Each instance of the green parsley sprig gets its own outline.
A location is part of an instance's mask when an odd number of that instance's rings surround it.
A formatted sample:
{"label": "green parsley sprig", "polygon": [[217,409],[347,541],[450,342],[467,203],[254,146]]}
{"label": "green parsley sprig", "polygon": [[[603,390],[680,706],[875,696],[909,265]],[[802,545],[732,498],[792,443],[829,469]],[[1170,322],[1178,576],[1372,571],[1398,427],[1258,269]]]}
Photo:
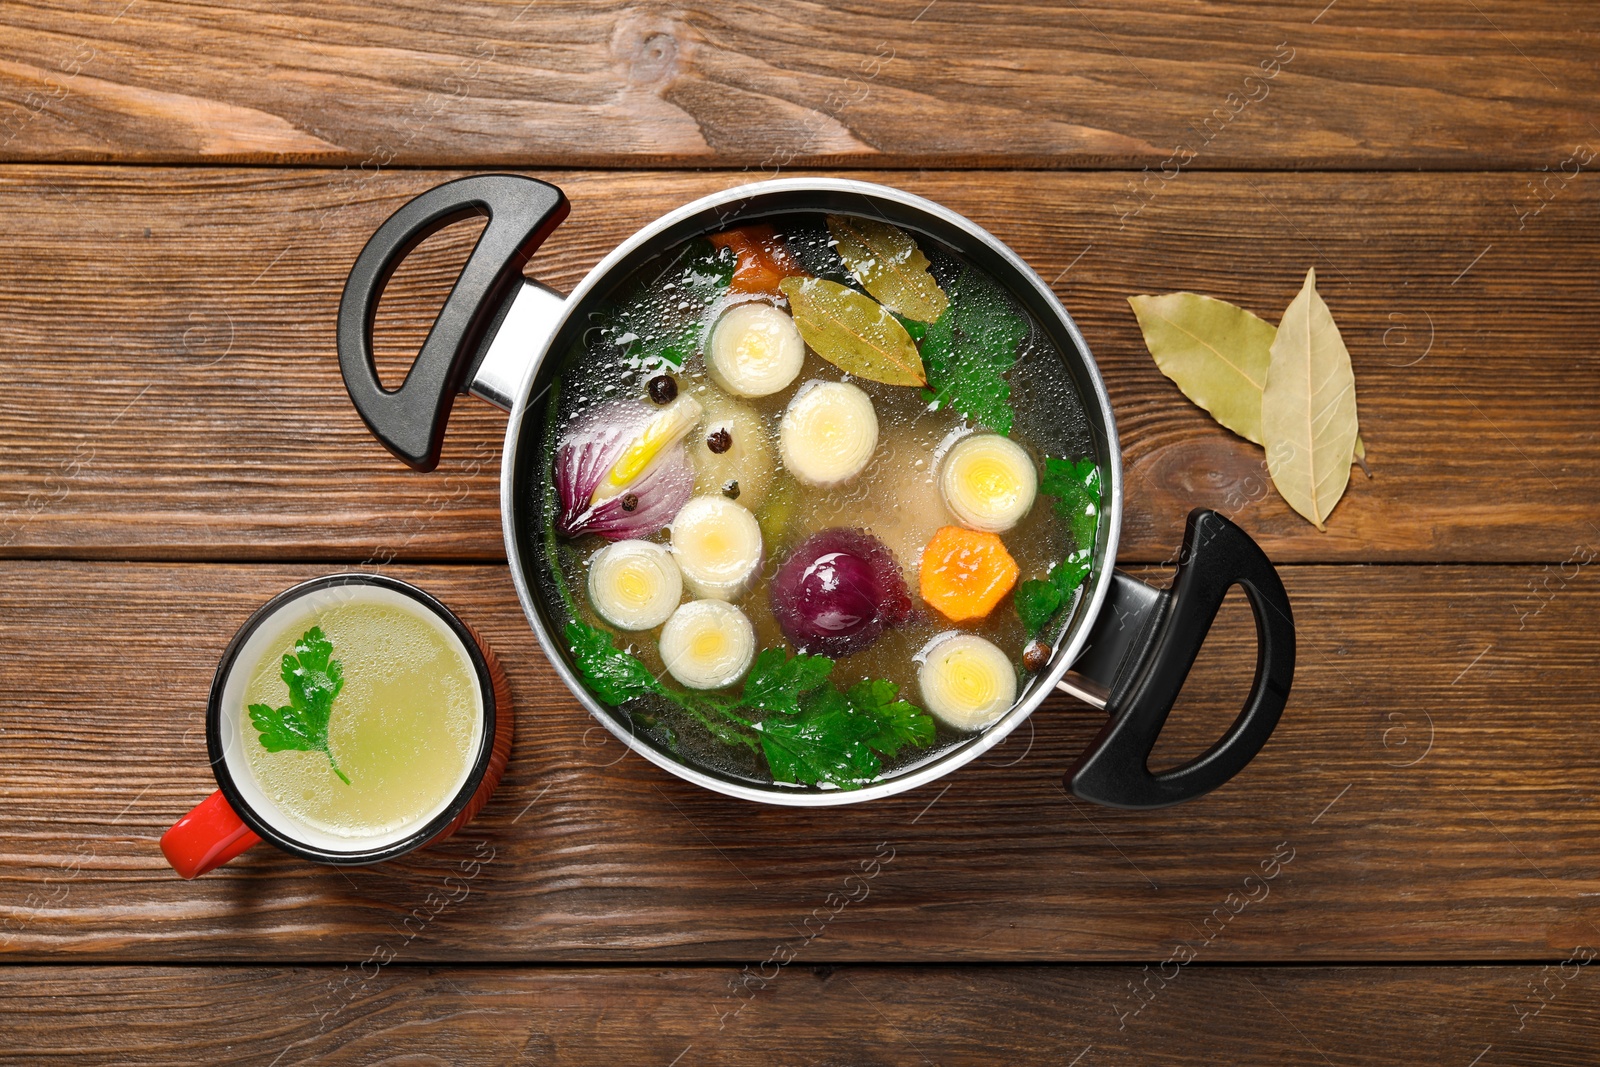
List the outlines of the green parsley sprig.
{"label": "green parsley sprig", "polygon": [[341,661],[332,658],[333,645],[315,625],[298,639],[292,652],[282,658],[281,676],[289,691],[290,704],[275,709],[267,704],[251,704],[247,709],[263,746],[269,752],[292,750],[321,752],[326,755],[335,774],[348,786],[351,781],[338,765],[329,745],[329,728],[333,704],[344,684]]}
{"label": "green parsley sprig", "polygon": [[1001,434],[1010,434],[1014,413],[1010,402],[1011,388],[1006,376],[1016,362],[1019,346],[1029,333],[1029,323],[996,282],[982,272],[965,265],[946,288],[950,304],[937,322],[927,325],[920,349],[929,384],[922,397],[933,407],[948,406],[982,426]]}
{"label": "green parsley sprig", "polygon": [[1040,495],[1052,497],[1055,510],[1071,531],[1074,543],[1074,549],[1053,566],[1044,579],[1029,579],[1020,583],[1014,595],[1015,607],[1030,638],[1042,630],[1070,600],[1090,571],[1101,502],[1101,473],[1092,459],[1069,460],[1047,457],[1044,462],[1045,473],[1038,490]]}
{"label": "green parsley sprig", "polygon": [[935,732],[933,720],[914,704],[898,698],[898,687],[885,680],[865,680],[842,691],[829,678],[835,663],[824,655],[791,654],[779,647],[763,649],[755,658],[738,697],[681,691],[658,679],[641,660],[618,648],[607,631],[573,618],[564,631],[576,665],[596,697],[615,705],[646,696],[659,696],[678,706],[725,743],[761,751],[775,781],[812,785],[825,782],[843,789],[855,789],[880,774],[883,758],[896,756],[906,746],[922,747],[932,743]]}

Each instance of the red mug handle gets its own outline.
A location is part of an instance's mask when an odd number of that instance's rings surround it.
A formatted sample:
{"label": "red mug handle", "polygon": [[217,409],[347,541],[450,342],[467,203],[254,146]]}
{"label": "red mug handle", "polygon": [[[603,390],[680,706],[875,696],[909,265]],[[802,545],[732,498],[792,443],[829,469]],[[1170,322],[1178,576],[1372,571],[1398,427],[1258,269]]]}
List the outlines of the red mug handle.
{"label": "red mug handle", "polygon": [[247,827],[229,805],[221,792],[217,790],[173,825],[161,838],[160,845],[164,855],[172,867],[185,879],[192,879],[229,861],[259,842],[261,838]]}

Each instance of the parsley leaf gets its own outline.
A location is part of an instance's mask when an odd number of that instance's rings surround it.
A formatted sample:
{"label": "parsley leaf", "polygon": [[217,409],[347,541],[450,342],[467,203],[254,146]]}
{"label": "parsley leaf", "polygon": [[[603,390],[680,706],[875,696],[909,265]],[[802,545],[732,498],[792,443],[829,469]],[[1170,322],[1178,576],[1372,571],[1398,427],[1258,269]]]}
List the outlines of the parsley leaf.
{"label": "parsley leaf", "polygon": [[878,775],[882,764],[865,741],[879,730],[875,718],[853,712],[845,695],[830,685],[806,696],[800,716],[772,716],[760,724],[762,747],[774,780],[812,785],[827,781],[843,789],[853,789]]}
{"label": "parsley leaf", "polygon": [[280,674],[289,691],[290,704],[276,709],[267,704],[250,704],[248,710],[252,723],[258,731],[262,745],[268,751],[320,751],[326,755],[336,775],[348,785],[350,780],[339,767],[329,747],[328,734],[333,703],[343,686],[342,663],[331,658],[333,647],[319,627],[313,627],[298,638],[292,654],[284,654]]}
{"label": "parsley leaf", "polygon": [[745,707],[772,712],[794,713],[799,711],[799,699],[801,695],[817,688],[826,682],[835,664],[827,656],[800,654],[789,657],[782,648],[772,647],[761,651],[755,658],[744,686],[740,704]]}
{"label": "parsley leaf", "polygon": [[920,348],[929,384],[922,397],[933,407],[951,406],[965,417],[1000,434],[1010,434],[1014,414],[1010,404],[1010,386],[1005,376],[1016,362],[1018,347],[1030,332],[1028,321],[990,276],[965,265],[946,289],[950,304],[938,321],[928,326]]}
{"label": "parsley leaf", "polygon": [[620,705],[628,700],[649,694],[662,692],[666,689],[640,660],[628,653],[617,649],[606,632],[574,618],[566,625],[565,634],[579,669],[590,687],[598,697],[608,703]]}
{"label": "parsley leaf", "polygon": [[1045,472],[1039,486],[1038,493],[1055,497],[1054,507],[1059,516],[1068,523],[1078,549],[1092,551],[1098,526],[1101,497],[1101,473],[1094,461],[1088,458],[1072,461],[1047,456],[1044,462]]}
{"label": "parsley leaf", "polygon": [[1060,607],[1062,597],[1053,579],[1055,566],[1045,579],[1026,579],[1019,583],[1014,594],[1014,607],[1030,640],[1044,626]]}
{"label": "parsley leaf", "polygon": [[729,287],[735,268],[735,256],[729,249],[716,249],[706,240],[691,241],[683,254],[662,273],[668,280],[642,285],[629,297],[619,302],[600,324],[602,338],[622,351],[623,359],[635,369],[652,370],[667,366],[678,369],[700,349],[710,323],[711,311]]}
{"label": "parsley leaf", "polygon": [[1014,595],[1016,609],[1030,638],[1045,626],[1061,607],[1070,601],[1071,596],[1090,571],[1090,558],[1086,551],[1078,550],[1053,566],[1044,580],[1030,579],[1020,583]]}
{"label": "parsley leaf", "polygon": [[1014,595],[1015,608],[1030,638],[1042,630],[1070,598],[1091,570],[1091,557],[1098,526],[1101,497],[1101,473],[1093,459],[1067,460],[1047,456],[1044,461],[1045,472],[1039,486],[1039,494],[1054,497],[1054,508],[1072,533],[1075,549],[1053,566],[1044,580],[1030,579],[1020,583]]}
{"label": "parsley leaf", "polygon": [[605,631],[576,619],[570,619],[564,631],[576,665],[590,688],[602,701],[619,706],[629,700],[649,695],[660,696],[674,703],[700,722],[722,742],[756,748],[756,743],[736,728],[751,726],[749,721],[735,714],[731,706],[711,696],[679,692],[660,681],[643,662],[627,652],[616,648],[610,635]]}
{"label": "parsley leaf", "polygon": [[830,783],[842,789],[855,789],[878,775],[882,767],[880,756],[893,757],[907,746],[924,747],[934,740],[935,727],[932,718],[907,701],[896,699],[899,688],[887,680],[875,679],[860,681],[844,692],[829,683],[801,695],[799,715],[771,715],[759,724],[762,747],[775,780],[805,784]]}
{"label": "parsley leaf", "polygon": [[885,756],[894,757],[906,746],[925,747],[934,740],[935,729],[933,719],[909,701],[897,699],[898,687],[887,680],[875,679],[858,682],[847,691],[846,699],[857,713],[873,715],[878,721],[878,731],[866,741],[869,747]]}

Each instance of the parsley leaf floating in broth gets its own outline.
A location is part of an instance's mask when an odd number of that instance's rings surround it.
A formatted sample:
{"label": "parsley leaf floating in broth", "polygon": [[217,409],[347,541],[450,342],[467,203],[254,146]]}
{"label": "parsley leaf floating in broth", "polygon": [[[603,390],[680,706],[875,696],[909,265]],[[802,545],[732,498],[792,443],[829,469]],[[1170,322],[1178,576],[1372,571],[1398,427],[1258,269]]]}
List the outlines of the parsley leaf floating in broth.
{"label": "parsley leaf floating in broth", "polygon": [[920,349],[930,383],[923,396],[934,409],[948,406],[979,425],[1002,434],[1010,434],[1014,413],[1010,403],[1011,389],[1006,376],[1016,362],[1019,347],[1030,331],[1028,320],[990,276],[964,265],[949,286],[949,305],[944,314],[928,326]]}
{"label": "parsley leaf floating in broth", "polygon": [[1088,458],[1072,461],[1046,456],[1045,473],[1038,490],[1040,495],[1054,497],[1054,509],[1071,530],[1075,547],[1065,558],[1054,564],[1044,579],[1029,579],[1020,583],[1014,596],[1016,610],[1029,636],[1035,636],[1065,606],[1090,571],[1101,502],[1101,474],[1097,465]]}
{"label": "parsley leaf floating in broth", "polygon": [[1075,552],[1066,559],[1054,564],[1045,579],[1029,579],[1020,583],[1014,597],[1016,610],[1030,638],[1043,629],[1056,614],[1070,599],[1090,570],[1090,560],[1087,552]]}
{"label": "parsley leaf floating in broth", "polygon": [[714,697],[679,691],[660,681],[644,663],[628,652],[617,649],[608,633],[576,618],[567,623],[565,633],[576,666],[591,691],[603,701],[618,706],[640,697],[657,696],[667,699],[697,720],[723,743],[754,748],[756,743],[740,730],[748,730],[752,724],[734,713],[728,703]]}
{"label": "parsley leaf floating in broth", "polygon": [[879,731],[867,740],[868,746],[887,757],[894,757],[905,747],[925,747],[934,741],[935,729],[933,719],[910,701],[897,699],[898,687],[886,679],[869,679],[856,683],[846,693],[847,702],[859,713],[870,713],[879,721]]}
{"label": "parsley leaf floating in broth", "polygon": [[843,789],[855,789],[881,772],[881,763],[866,741],[880,731],[874,717],[854,713],[844,695],[832,686],[808,696],[800,716],[772,716],[761,724],[761,745],[775,780],[811,785],[827,781]]}
{"label": "parsley leaf floating in broth", "polygon": [[830,783],[842,789],[854,789],[876,777],[881,770],[880,756],[892,758],[908,747],[925,747],[935,740],[934,720],[911,702],[896,699],[899,687],[883,679],[862,680],[842,693],[830,683],[801,695],[798,714],[768,716],[759,726],[762,747],[775,780],[805,784]]}
{"label": "parsley leaf floating in broth", "polygon": [[1073,461],[1047,456],[1044,462],[1045,473],[1038,490],[1039,494],[1054,497],[1055,510],[1071,529],[1078,550],[1085,552],[1092,551],[1098,524],[1101,499],[1101,472],[1093,460],[1086,458]]}
{"label": "parsley leaf floating in broth", "polygon": [[800,696],[826,683],[835,664],[826,656],[799,654],[789,657],[782,648],[768,648],[758,653],[744,686],[741,705],[766,711],[798,713]]}
{"label": "parsley leaf floating in broth", "polygon": [[333,646],[319,627],[313,627],[301,636],[294,646],[294,653],[283,656],[281,677],[288,688],[290,704],[275,709],[266,704],[253,704],[247,709],[263,746],[269,752],[292,750],[323,752],[335,773],[347,786],[351,781],[339,767],[329,745],[329,726],[333,704],[343,686],[342,663],[332,658]]}
{"label": "parsley leaf floating in broth", "polygon": [[595,694],[608,703],[619,704],[649,694],[661,693],[666,689],[642,662],[630,654],[615,648],[612,638],[603,630],[575,619],[568,622],[565,633],[579,670]]}

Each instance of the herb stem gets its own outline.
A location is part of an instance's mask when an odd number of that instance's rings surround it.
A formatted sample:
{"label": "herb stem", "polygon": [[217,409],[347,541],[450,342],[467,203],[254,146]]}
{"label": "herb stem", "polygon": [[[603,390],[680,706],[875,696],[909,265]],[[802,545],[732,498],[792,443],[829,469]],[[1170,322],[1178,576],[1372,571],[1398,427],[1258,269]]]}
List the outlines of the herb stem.
{"label": "herb stem", "polygon": [[[706,712],[696,705],[703,702],[682,698],[672,691],[663,688],[662,694],[675,702],[722,742],[729,744],[742,744],[754,751],[760,746],[755,740],[723,723],[713,720]],[[704,701],[705,706],[712,709],[725,719],[749,729],[753,728],[751,723],[710,701]]]}
{"label": "herb stem", "polygon": [[[734,705],[725,700],[707,695],[693,695],[679,692],[664,684],[658,682],[655,691],[661,696],[676,704],[707,728],[712,734],[725,743],[741,743],[755,751],[760,746],[754,739],[732,728],[727,724],[733,724],[746,730],[755,730],[755,723],[735,713]],[[714,713],[722,722],[716,721],[710,713]]]}
{"label": "herb stem", "polygon": [[340,768],[330,748],[325,746],[322,750],[327,756],[331,766],[335,773],[347,786],[351,784],[351,781],[345,773]]}
{"label": "herb stem", "polygon": [[559,546],[554,526],[557,508],[554,478],[554,465],[558,442],[557,429],[562,383],[559,376],[552,381],[546,411],[544,449],[546,459],[543,483],[544,495],[544,538],[547,562],[557,591],[571,618],[579,618],[577,606],[568,586],[559,558]]}

